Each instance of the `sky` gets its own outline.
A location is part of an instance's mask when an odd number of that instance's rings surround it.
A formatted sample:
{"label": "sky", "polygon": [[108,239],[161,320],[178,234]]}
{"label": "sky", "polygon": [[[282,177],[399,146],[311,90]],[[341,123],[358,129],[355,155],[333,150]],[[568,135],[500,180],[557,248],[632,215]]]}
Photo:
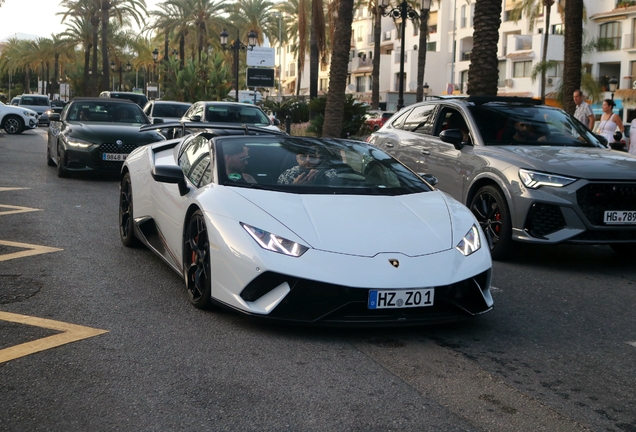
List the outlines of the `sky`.
{"label": "sky", "polygon": [[[61,0],[5,0],[4,4],[0,8],[0,41],[13,36],[17,32],[43,37],[50,37],[51,34],[63,32],[66,28],[65,24],[60,23],[61,17],[55,14],[66,10],[59,6]],[[150,10],[156,9],[156,5],[164,0],[146,0],[147,9]]]}

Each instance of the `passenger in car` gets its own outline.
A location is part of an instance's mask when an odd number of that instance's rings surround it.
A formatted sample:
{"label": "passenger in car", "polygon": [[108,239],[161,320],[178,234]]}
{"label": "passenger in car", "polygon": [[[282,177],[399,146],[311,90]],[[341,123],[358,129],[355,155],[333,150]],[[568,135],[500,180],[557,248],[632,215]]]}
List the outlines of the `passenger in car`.
{"label": "passenger in car", "polygon": [[297,153],[296,158],[298,165],[287,170],[280,175],[277,182],[279,184],[312,184],[324,182],[337,177],[337,172],[333,169],[325,169],[324,160],[324,156],[317,148],[301,153]]}
{"label": "passenger in car", "polygon": [[516,121],[514,125],[515,129],[515,134],[511,137],[516,141],[522,141],[526,142],[539,141],[545,141],[546,137],[539,134],[533,128],[532,124],[522,121]]}

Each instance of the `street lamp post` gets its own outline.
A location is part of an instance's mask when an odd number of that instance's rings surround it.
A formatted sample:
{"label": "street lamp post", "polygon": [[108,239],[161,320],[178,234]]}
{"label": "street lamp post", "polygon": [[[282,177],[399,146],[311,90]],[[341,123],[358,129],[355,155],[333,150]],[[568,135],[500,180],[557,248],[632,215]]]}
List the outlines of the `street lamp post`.
{"label": "street lamp post", "polygon": [[617,89],[618,85],[618,80],[616,77],[612,77],[609,81],[609,89],[611,93],[611,98],[613,101],[614,97],[614,94]]}
{"label": "street lamp post", "polygon": [[425,84],[423,86],[423,93],[425,102],[427,100],[427,96],[429,92],[430,87],[429,86],[425,81]]}
{"label": "street lamp post", "polygon": [[400,31],[401,37],[400,60],[400,69],[398,81],[398,94],[397,111],[401,110],[404,106],[404,72],[405,50],[405,34],[406,20],[415,20],[420,18],[419,14],[408,4],[406,0],[402,0],[398,6],[386,11],[389,0],[381,0],[382,2],[380,6],[382,15],[391,17],[395,20],[402,19]]}
{"label": "street lamp post", "polygon": [[[118,88],[119,86],[119,91],[123,91],[123,86],[122,75],[123,69],[121,63],[119,63],[119,69],[118,67],[119,77],[119,83]],[[115,72],[115,67],[116,65],[114,61],[111,61],[110,64],[111,71]],[[130,71],[132,67],[130,63],[128,62],[125,66],[126,72],[130,72]],[[113,90],[115,90],[114,84],[113,86]]]}
{"label": "street lamp post", "polygon": [[243,44],[240,40],[239,32],[237,29],[237,38],[229,46],[227,46],[229,33],[224,28],[220,35],[220,40],[223,50],[232,50],[234,55],[234,64],[235,86],[235,93],[236,101],[239,102],[239,56],[238,58],[239,51],[252,50],[257,41],[257,35],[254,30],[250,30],[248,37],[248,45]]}
{"label": "street lamp post", "polygon": [[[151,80],[151,83],[154,83],[154,79],[156,74],[156,65],[158,58],[159,53],[157,48],[156,48],[152,51],[153,67],[153,72]],[[159,93],[155,90],[157,93],[153,99],[159,97]]]}
{"label": "street lamp post", "polygon": [[282,72],[282,13],[278,12],[274,12],[273,16],[279,18],[279,40],[278,73],[278,102],[281,102],[281,98],[282,94],[281,90]]}

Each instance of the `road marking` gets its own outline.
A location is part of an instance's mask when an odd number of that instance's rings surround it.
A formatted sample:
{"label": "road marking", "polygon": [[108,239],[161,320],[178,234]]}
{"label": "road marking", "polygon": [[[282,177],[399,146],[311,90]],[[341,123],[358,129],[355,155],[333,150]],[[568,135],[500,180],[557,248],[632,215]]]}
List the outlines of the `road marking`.
{"label": "road marking", "polygon": [[31,188],[12,187],[0,187],[0,192],[4,191],[21,190],[26,190]]}
{"label": "road marking", "polygon": [[58,321],[5,312],[0,312],[0,320],[50,329],[60,331],[61,333],[0,350],[0,363],[6,362],[15,359],[52,348],[109,332],[107,331]]}
{"label": "road marking", "polygon": [[41,209],[37,209],[33,208],[19,206],[3,205],[0,204],[0,208],[4,208],[11,209],[13,210],[0,211],[0,216],[2,216],[12,214],[23,213],[35,211],[41,211]]}
{"label": "road marking", "polygon": [[396,340],[392,337],[389,341],[371,340],[354,343],[356,347],[425,397],[437,402],[479,429],[493,431],[575,431],[588,430],[585,426],[547,406],[484,370],[477,363],[466,358],[459,352],[440,346],[431,340],[425,339],[418,340],[409,338]]}
{"label": "road marking", "polygon": [[636,341],[632,342],[627,342],[627,344],[632,346],[635,347],[636,347]]}
{"label": "road marking", "polygon": [[63,249],[44,246],[0,240],[0,245],[6,246],[27,249],[22,251],[0,255],[0,262],[7,261],[13,259],[21,258],[31,256],[53,252],[62,251]]}

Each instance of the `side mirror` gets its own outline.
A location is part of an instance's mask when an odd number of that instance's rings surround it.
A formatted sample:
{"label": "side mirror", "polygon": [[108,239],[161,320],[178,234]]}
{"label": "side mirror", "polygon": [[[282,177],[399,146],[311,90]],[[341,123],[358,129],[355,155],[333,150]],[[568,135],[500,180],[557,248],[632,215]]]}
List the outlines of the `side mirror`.
{"label": "side mirror", "polygon": [[438,183],[438,179],[434,175],[425,173],[418,173],[419,176],[423,178],[426,182],[433,186],[434,186]]}
{"label": "side mirror", "polygon": [[457,150],[461,150],[464,146],[462,142],[463,138],[462,132],[458,129],[448,129],[443,131],[439,134],[439,138],[444,142],[452,144]]}
{"label": "side mirror", "polygon": [[49,115],[49,120],[52,121],[60,121],[60,114],[56,113],[52,113],[50,114]]}
{"label": "side mirror", "polygon": [[279,121],[276,117],[273,121],[273,123],[275,126],[279,126],[281,124],[280,119]]}
{"label": "side mirror", "polygon": [[177,184],[179,188],[180,195],[183,196],[190,192],[185,180],[184,174],[181,168],[174,166],[158,165],[153,168],[151,174],[154,180],[159,182],[173,184]]}
{"label": "side mirror", "polygon": [[157,124],[164,123],[164,119],[160,118],[153,118],[152,120],[152,124]]}
{"label": "side mirror", "polygon": [[199,122],[201,121],[201,117],[200,115],[196,115],[191,118],[192,123],[193,122]]}

